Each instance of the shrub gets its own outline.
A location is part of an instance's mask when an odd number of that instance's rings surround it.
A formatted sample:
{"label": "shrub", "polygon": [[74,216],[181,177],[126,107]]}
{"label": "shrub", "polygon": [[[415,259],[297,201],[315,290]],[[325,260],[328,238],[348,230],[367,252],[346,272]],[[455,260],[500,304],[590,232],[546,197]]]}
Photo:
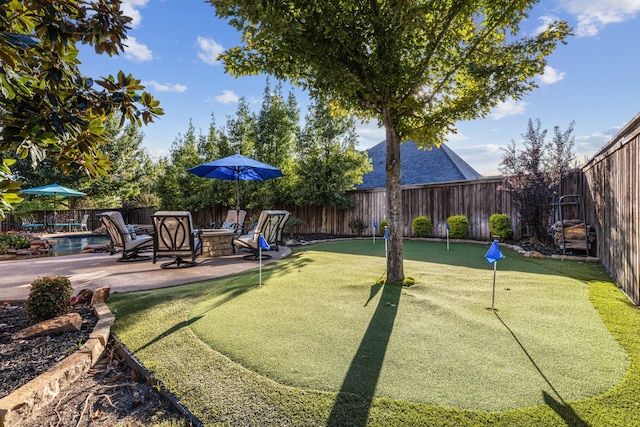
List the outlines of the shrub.
{"label": "shrub", "polygon": [[450,238],[457,239],[466,238],[468,235],[468,219],[463,215],[454,215],[456,216],[451,216],[446,220],[450,227],[449,236]]}
{"label": "shrub", "polygon": [[351,228],[352,232],[356,234],[358,236],[362,236],[363,233],[366,228],[366,226],[363,221],[359,218],[354,218],[349,221],[349,227]]}
{"label": "shrub", "polygon": [[511,240],[513,237],[513,231],[511,227],[510,220],[506,214],[493,214],[490,218],[490,232],[492,240],[494,236],[498,236],[500,241]]}
{"label": "shrub", "polygon": [[23,232],[18,232],[10,231],[8,232],[0,232],[0,246],[4,246],[6,248],[20,249],[29,248],[32,240],[34,239],[34,236],[29,233]]}
{"label": "shrub", "polygon": [[541,121],[537,118],[535,126],[533,120],[529,119],[526,133],[522,134],[524,150],[517,148],[514,140],[504,151],[504,156],[498,168],[505,177],[505,188],[511,195],[511,201],[532,234],[534,239],[541,243],[550,242],[549,225],[549,219],[552,212],[554,199],[560,192],[560,184],[563,178],[573,166],[575,160],[574,147],[574,122],[570,123],[568,129],[564,132],[556,125],[553,130],[554,135],[551,141],[547,141],[547,129],[541,130]]}
{"label": "shrub", "polygon": [[284,228],[290,232],[297,231],[299,227],[303,226],[303,222],[301,219],[293,217],[289,217],[286,222]]}
{"label": "shrub", "polygon": [[412,223],[413,231],[415,237],[427,237],[431,234],[432,230],[432,223],[430,219],[425,216],[419,216],[414,219]]}
{"label": "shrub", "polygon": [[25,304],[25,309],[31,319],[35,321],[40,321],[50,319],[68,313],[71,309],[70,299],[72,294],[72,285],[68,278],[63,276],[55,277],[42,277],[37,279],[31,284],[31,288],[29,296]]}
{"label": "shrub", "polygon": [[303,225],[303,221],[301,219],[293,217],[289,217],[286,222],[285,224],[285,228],[290,229],[296,229],[301,226]]}
{"label": "shrub", "polygon": [[379,225],[379,234],[382,235],[384,234],[384,231],[387,226],[387,220],[385,219],[386,220],[382,220]]}

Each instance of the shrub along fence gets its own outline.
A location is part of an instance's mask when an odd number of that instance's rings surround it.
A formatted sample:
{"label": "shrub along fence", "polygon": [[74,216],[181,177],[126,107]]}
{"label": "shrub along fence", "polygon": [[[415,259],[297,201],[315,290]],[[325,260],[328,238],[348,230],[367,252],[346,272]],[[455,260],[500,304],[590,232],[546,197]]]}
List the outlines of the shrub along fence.
{"label": "shrub along fence", "polygon": [[[416,217],[425,216],[429,218],[433,225],[432,237],[446,237],[446,219],[454,215],[465,215],[469,221],[469,239],[487,240],[491,238],[489,230],[489,219],[492,214],[503,213],[508,215],[518,238],[520,226],[517,213],[512,206],[509,193],[501,190],[502,178],[498,177],[479,180],[453,182],[423,185],[403,186],[403,206],[404,236],[413,236],[412,222]],[[386,188],[376,188],[352,191],[350,195],[354,209],[346,211],[340,211],[334,208],[326,208],[326,232],[331,234],[346,235],[354,234],[348,223],[353,219],[361,219],[367,227],[364,234],[371,235],[374,221],[378,224],[386,218]],[[320,231],[322,218],[322,209],[313,207],[283,206],[282,208],[289,210],[294,218],[300,219],[303,223],[295,230],[302,233],[316,233]]]}

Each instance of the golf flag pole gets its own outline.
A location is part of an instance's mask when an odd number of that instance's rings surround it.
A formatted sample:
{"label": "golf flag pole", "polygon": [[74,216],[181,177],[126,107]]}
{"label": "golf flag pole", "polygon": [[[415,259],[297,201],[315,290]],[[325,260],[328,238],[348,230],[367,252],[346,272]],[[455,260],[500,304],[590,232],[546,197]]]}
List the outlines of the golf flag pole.
{"label": "golf flag pole", "polygon": [[493,265],[493,282],[492,297],[491,310],[494,311],[495,293],[496,276],[497,268],[497,262],[494,262]]}
{"label": "golf flag pole", "polygon": [[449,237],[450,227],[447,221],[446,226],[446,237],[447,247],[447,251],[449,251]]}
{"label": "golf flag pole", "polygon": [[260,233],[258,238],[259,260],[259,285],[262,285],[262,249],[270,250],[270,246],[261,234]]}
{"label": "golf flag pole", "polygon": [[372,237],[373,241],[374,246],[376,242],[376,236],[377,224],[375,220],[374,219],[372,223],[373,229]]}
{"label": "golf flag pole", "polygon": [[383,236],[385,243],[385,258],[388,259],[388,247],[387,243],[388,239],[388,229],[389,228],[385,227]]}
{"label": "golf flag pole", "polygon": [[495,311],[494,305],[495,299],[495,287],[496,281],[497,261],[505,257],[503,253],[499,250],[499,244],[498,240],[494,240],[492,244],[485,255],[485,258],[489,264],[493,264],[494,269],[493,276],[493,285],[492,300],[491,311]]}

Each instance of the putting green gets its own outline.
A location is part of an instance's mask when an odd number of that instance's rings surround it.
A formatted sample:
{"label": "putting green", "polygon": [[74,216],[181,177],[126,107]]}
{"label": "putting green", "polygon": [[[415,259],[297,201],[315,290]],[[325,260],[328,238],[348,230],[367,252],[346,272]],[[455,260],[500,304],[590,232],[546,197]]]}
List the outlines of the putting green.
{"label": "putting green", "polygon": [[495,301],[496,312],[491,312],[493,269],[483,258],[488,246],[453,244],[448,252],[437,242],[405,241],[405,274],[415,277],[416,285],[405,288],[375,284],[384,274],[384,244],[361,241],[320,244],[298,252],[263,271],[264,286],[257,287],[257,270],[219,283],[191,309],[189,325],[204,343],[235,361],[278,382],[304,388],[399,399],[414,402],[493,411],[545,404],[551,399],[565,402],[595,396],[607,391],[621,380],[628,365],[627,355],[609,333],[588,298],[587,284],[533,263],[511,251],[503,250],[508,257],[498,262]]}

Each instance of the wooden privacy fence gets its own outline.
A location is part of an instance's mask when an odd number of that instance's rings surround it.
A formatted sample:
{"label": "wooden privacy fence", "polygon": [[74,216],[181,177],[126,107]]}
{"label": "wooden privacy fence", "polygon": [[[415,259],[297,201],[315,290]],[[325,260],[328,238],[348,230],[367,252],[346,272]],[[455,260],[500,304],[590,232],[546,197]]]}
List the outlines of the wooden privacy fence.
{"label": "wooden privacy fence", "polygon": [[599,255],[602,263],[621,288],[636,305],[640,304],[640,164],[640,114],[633,119],[599,152],[582,168],[584,174],[580,182],[575,182],[585,196],[588,218],[597,228],[597,243]]}
{"label": "wooden privacy fence", "polygon": [[[517,214],[513,207],[509,193],[501,190],[502,177],[477,180],[421,185],[404,186],[402,194],[403,200],[403,215],[404,227],[403,234],[408,237],[413,236],[412,221],[419,216],[427,216],[433,223],[433,237],[446,237],[446,218],[455,215],[465,215],[469,221],[469,238],[477,240],[490,240],[489,219],[492,214],[503,213],[509,216],[514,230],[519,238],[519,222]],[[366,227],[365,234],[371,235],[373,220],[378,224],[386,218],[386,190],[382,188],[351,191],[350,195],[354,208],[347,211],[340,211],[334,208],[326,209],[326,233],[344,235],[354,234],[349,225],[351,220],[356,219],[363,221]],[[303,233],[317,233],[321,230],[322,209],[311,207],[283,206],[282,208],[289,210],[294,218],[299,218],[303,222],[296,231]]]}

